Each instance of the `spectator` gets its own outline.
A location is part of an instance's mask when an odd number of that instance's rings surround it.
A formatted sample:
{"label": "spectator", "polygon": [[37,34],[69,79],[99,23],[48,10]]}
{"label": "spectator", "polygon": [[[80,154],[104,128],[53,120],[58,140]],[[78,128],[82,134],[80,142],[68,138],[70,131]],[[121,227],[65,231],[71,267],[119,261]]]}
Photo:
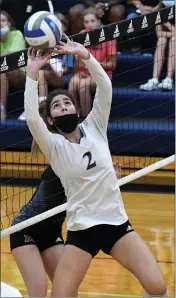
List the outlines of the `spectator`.
{"label": "spectator", "polygon": [[[158,0],[132,0],[133,5],[136,7],[136,16],[138,16],[140,14],[145,14],[150,13],[156,11],[160,8],[160,2],[162,1]],[[128,17],[129,19],[129,16]]]}
{"label": "spectator", "polygon": [[71,55],[65,55],[59,58],[53,58],[48,65],[39,72],[39,101],[41,101],[45,99],[48,94],[48,87],[55,88],[65,88],[69,83],[72,76],[72,72],[75,65],[74,57]]}
{"label": "spectator", "polygon": [[[134,53],[144,52],[148,53],[153,54],[153,49],[155,48],[156,44],[156,36],[155,31],[154,29],[150,29],[149,31],[146,30],[140,33],[140,39],[135,33],[131,35],[131,39],[128,39],[126,43],[123,44],[123,51],[133,54]],[[132,0],[132,5],[129,6],[129,9],[127,6],[126,13],[126,18],[128,19],[132,19],[140,15],[147,14],[155,11],[159,9],[160,5],[160,0]]]}
{"label": "spectator", "polygon": [[[84,119],[91,110],[92,102],[92,91],[96,88],[95,83],[87,69],[79,59],[77,62],[78,67],[78,71],[72,78],[69,85],[69,90],[76,102],[79,107],[80,105],[80,114]],[[112,71],[116,66],[116,55],[117,51],[116,46],[116,41],[114,40],[112,41],[104,42],[95,46],[93,46],[88,49],[90,52],[98,61],[107,73],[112,80]],[[85,29],[82,31],[87,31],[96,29],[101,26],[101,21],[99,15],[96,10],[97,9],[92,8],[88,8],[84,13],[84,25]]]}
{"label": "spectator", "polygon": [[125,6],[126,0],[87,0],[83,1],[79,1],[82,3],[73,6],[69,11],[69,15],[71,32],[72,34],[76,34],[80,32],[83,28],[83,17],[85,8],[92,7],[96,8],[98,12],[99,15],[102,19],[103,24],[118,22],[124,19],[125,13]]}
{"label": "spectator", "polygon": [[63,32],[67,34],[68,30],[68,26],[69,24],[68,20],[66,16],[59,12],[56,12],[55,14],[59,20],[60,20],[62,24],[62,28]]}
{"label": "spectator", "polygon": [[[23,36],[21,32],[17,30],[11,30],[13,27],[13,21],[11,17],[8,13],[4,11],[0,11],[0,50],[1,56],[3,56],[10,53],[22,50],[25,48],[25,41]],[[25,71],[25,67],[21,67],[20,69],[0,74],[1,88],[1,120],[5,120],[6,118],[6,114],[7,98],[8,94],[9,86],[11,86],[19,88],[24,87],[25,83],[26,76]]]}
{"label": "spectator", "polygon": [[132,0],[130,3],[126,3],[126,10],[125,19],[132,19],[138,16],[137,9]]}
{"label": "spectator", "polygon": [[[147,83],[140,86],[141,91],[142,90],[147,90],[145,91],[155,90],[159,88],[165,90],[172,90],[173,88],[173,77],[175,69],[175,19],[173,19],[169,24],[169,22],[163,25],[159,25],[156,27],[157,37],[158,37],[157,44],[155,52],[154,61],[153,74],[153,78],[149,79]],[[168,63],[167,71],[167,75],[165,79],[160,83],[159,84],[159,79],[163,65],[164,61],[164,56],[166,48],[167,43],[169,44]],[[161,1],[161,7],[165,7],[174,5],[176,1],[170,1],[166,0],[168,1]]]}
{"label": "spectator", "polygon": [[[168,22],[169,23],[167,23],[163,25],[159,25],[156,27],[157,37],[158,39],[154,57],[153,78],[149,79],[147,83],[140,86],[140,89],[148,91],[155,90],[159,88],[165,90],[172,90],[173,88],[173,77],[175,69],[175,25],[172,24]],[[164,57],[167,43],[169,44],[168,61],[167,71],[167,75],[165,79],[160,83],[159,84],[159,79],[164,61]]]}

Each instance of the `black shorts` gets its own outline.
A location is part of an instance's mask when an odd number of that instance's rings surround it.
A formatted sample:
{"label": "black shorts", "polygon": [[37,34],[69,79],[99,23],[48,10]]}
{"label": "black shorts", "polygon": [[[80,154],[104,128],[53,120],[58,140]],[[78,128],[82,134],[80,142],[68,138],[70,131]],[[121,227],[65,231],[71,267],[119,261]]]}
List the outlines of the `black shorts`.
{"label": "black shorts", "polygon": [[94,226],[84,230],[74,231],[68,231],[67,234],[67,239],[65,245],[72,245],[77,247],[91,254],[92,256],[93,257],[97,255],[100,250],[109,255],[110,255],[111,250],[115,243],[122,237],[130,232],[134,231],[129,221],[128,221],[123,224],[118,226],[105,224]]}
{"label": "black shorts", "polygon": [[29,245],[36,245],[38,248],[40,252],[42,252],[51,247],[62,244],[64,245],[64,241],[62,236],[62,232],[59,228],[58,230],[58,225],[53,225],[50,229],[49,231],[45,230],[45,232],[40,234],[35,232],[35,226],[34,224],[34,228],[30,230],[25,229],[10,235],[10,245],[11,251],[16,248],[19,247]]}

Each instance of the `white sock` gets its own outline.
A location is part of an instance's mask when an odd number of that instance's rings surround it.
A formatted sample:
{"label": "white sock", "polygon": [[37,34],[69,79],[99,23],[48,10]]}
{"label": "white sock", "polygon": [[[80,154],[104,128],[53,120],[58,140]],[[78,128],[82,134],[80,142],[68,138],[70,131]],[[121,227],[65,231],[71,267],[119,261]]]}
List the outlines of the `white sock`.
{"label": "white sock", "polygon": [[39,97],[39,103],[40,103],[46,99],[46,96],[43,96]]}
{"label": "white sock", "polygon": [[158,78],[153,77],[153,79],[155,83],[159,83],[159,82]]}
{"label": "white sock", "polygon": [[167,80],[169,80],[173,81],[170,77],[166,77]]}
{"label": "white sock", "polygon": [[153,296],[153,298],[157,297],[155,298],[159,297],[164,298],[168,298],[169,296],[168,297],[168,292],[167,290],[164,294],[160,295],[151,295],[147,293],[142,297],[145,298],[150,298],[148,297],[152,298]]}

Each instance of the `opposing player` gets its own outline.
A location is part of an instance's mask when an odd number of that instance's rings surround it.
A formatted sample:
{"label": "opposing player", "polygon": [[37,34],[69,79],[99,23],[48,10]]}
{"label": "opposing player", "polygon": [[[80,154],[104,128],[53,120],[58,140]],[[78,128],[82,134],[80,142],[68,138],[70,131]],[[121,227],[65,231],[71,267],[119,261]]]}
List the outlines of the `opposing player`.
{"label": "opposing player", "polygon": [[[52,281],[57,262],[63,252],[64,242],[62,235],[62,225],[65,219],[66,212],[54,216],[40,222],[25,229],[10,235],[10,245],[12,253],[19,268],[27,289],[28,296],[33,297],[46,297],[47,291],[47,279],[46,272],[51,281]],[[41,177],[41,181],[31,200],[25,205],[14,219],[12,224],[14,225],[55,207],[66,202],[65,193],[59,178],[55,175],[50,166],[48,166]]]}
{"label": "opposing player", "polygon": [[[52,296],[72,296],[76,292],[88,269],[93,257],[101,250],[110,255],[123,266],[136,276],[147,293],[145,297],[159,295],[166,297],[166,285],[157,263],[149,249],[139,236],[132,228],[125,210],[114,171],[107,139],[107,128],[112,97],[112,87],[110,79],[96,60],[86,49],[83,45],[71,41],[65,35],[66,43],[60,42],[57,52],[63,54],[71,54],[79,56],[88,69],[96,83],[97,88],[92,111],[84,121],[78,125],[79,117],[72,99],[67,92],[60,90],[55,90],[48,95],[46,102],[46,113],[45,124],[40,117],[38,110],[38,84],[37,79],[40,68],[44,66],[51,56],[49,53],[38,52],[34,49],[29,49],[28,55],[27,76],[25,94],[25,109],[27,122],[33,136],[50,162],[54,171],[60,178],[65,190],[68,202],[67,211],[67,239],[65,247],[55,272],[53,282]],[[47,126],[55,129],[55,133],[49,132]]]}

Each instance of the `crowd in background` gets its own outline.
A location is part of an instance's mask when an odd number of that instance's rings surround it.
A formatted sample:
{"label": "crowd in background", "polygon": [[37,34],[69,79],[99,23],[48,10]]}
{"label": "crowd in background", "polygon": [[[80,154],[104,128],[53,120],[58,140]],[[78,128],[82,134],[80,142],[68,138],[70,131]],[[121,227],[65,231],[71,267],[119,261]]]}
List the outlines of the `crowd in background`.
{"label": "crowd in background", "polygon": [[[2,1],[0,15],[0,50],[1,56],[17,51],[22,50],[27,47],[23,34],[24,22],[34,13],[41,10],[50,11],[56,15],[60,20],[63,27],[63,31],[70,35],[82,32],[96,29],[104,25],[121,21],[125,19],[131,19],[139,15],[153,12],[166,5],[173,5],[175,1],[147,0],[133,0],[129,1],[125,0],[84,0],[24,0],[8,0]],[[71,56],[64,56],[54,59],[40,71],[39,80],[39,100],[43,100],[47,96],[49,88],[68,88],[70,93],[72,94],[80,111],[80,114],[84,119],[90,111],[92,106],[92,96],[95,90],[95,85],[88,71],[80,61]],[[156,38],[154,58],[153,78],[149,79],[147,83],[140,86],[140,89],[146,91],[159,89],[169,90],[173,89],[174,62],[175,46],[175,22],[156,26]],[[127,50],[122,47],[115,40],[108,42],[104,42],[96,46],[89,48],[89,50],[101,64],[111,79],[113,70],[116,66],[117,52],[127,51],[127,53],[134,53],[143,49],[143,44],[138,44],[137,41],[132,40],[132,44],[126,42]],[[1,83],[1,120],[6,119],[6,110],[9,87],[13,86],[19,88],[24,88],[26,76],[26,70],[24,66],[14,72],[7,72],[0,75]],[[162,82],[159,82],[162,67],[167,44],[169,45],[168,60],[168,69],[166,77]],[[19,120],[25,120],[24,112],[20,115]],[[143,41],[141,37],[140,43]]]}

